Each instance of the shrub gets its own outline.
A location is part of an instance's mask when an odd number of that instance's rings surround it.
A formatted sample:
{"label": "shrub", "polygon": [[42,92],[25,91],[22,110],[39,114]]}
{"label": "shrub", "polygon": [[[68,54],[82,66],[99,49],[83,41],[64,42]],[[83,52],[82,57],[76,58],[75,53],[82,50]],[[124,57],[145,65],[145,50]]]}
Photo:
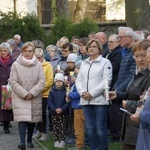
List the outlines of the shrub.
{"label": "shrub", "polygon": [[41,40],[45,39],[45,35],[44,31],[40,26],[39,22],[37,18],[34,14],[32,14],[22,17],[19,15],[12,12],[4,13],[0,12],[1,17],[0,20],[0,33],[1,37],[0,38],[0,42],[2,42],[8,39],[13,37],[13,35],[18,34],[20,34],[22,38],[22,41],[27,42],[25,41],[30,41],[34,39],[38,39]]}

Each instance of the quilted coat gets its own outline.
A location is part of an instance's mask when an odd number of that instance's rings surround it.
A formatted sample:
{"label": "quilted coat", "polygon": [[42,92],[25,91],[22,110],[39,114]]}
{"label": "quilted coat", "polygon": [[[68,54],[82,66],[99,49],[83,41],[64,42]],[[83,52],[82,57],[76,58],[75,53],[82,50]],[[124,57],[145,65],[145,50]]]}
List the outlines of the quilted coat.
{"label": "quilted coat", "polygon": [[[43,72],[42,64],[35,58],[33,63],[29,65],[25,64],[22,58],[22,56],[21,54],[13,64],[11,69],[9,82],[11,86],[12,90],[12,102],[14,117],[14,121],[19,122],[41,122],[42,120],[42,101],[41,97],[42,91],[44,87],[45,83],[44,70]],[[34,97],[30,100],[26,100],[25,98],[27,95],[29,91],[33,96]]]}

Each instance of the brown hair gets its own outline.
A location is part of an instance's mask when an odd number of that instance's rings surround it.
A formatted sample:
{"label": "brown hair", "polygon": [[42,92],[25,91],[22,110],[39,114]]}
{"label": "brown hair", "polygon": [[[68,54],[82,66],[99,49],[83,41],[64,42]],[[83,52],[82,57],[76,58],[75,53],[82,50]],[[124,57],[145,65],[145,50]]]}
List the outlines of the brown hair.
{"label": "brown hair", "polygon": [[99,40],[95,39],[92,39],[87,43],[86,48],[87,52],[89,47],[94,41],[96,43],[99,50],[99,54],[100,56],[103,52],[103,47]]}
{"label": "brown hair", "polygon": [[135,43],[132,49],[132,50],[134,54],[137,50],[138,51],[142,49],[146,51],[147,51],[148,47],[150,47],[150,40],[148,40],[144,39],[144,40],[139,41]]}
{"label": "brown hair", "polygon": [[33,43],[31,42],[26,42],[22,47],[22,51],[23,51],[30,46],[32,47],[33,51],[35,51],[35,47]]}

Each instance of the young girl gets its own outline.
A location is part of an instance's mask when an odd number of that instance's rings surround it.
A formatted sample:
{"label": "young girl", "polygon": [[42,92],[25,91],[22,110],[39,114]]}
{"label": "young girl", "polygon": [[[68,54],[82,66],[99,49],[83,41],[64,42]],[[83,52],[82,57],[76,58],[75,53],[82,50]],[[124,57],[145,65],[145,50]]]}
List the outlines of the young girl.
{"label": "young girl", "polygon": [[[65,99],[66,97],[66,92],[65,83],[64,85],[65,80],[63,74],[61,73],[57,73],[55,76],[55,81],[54,79],[55,84],[52,89],[49,95],[48,100],[48,107],[50,108],[50,112],[52,116],[52,120],[54,131],[54,147],[56,147],[63,148],[65,145],[65,140],[66,122],[66,118],[67,110],[69,106],[69,102],[68,104]],[[59,134],[61,139],[59,142]]]}

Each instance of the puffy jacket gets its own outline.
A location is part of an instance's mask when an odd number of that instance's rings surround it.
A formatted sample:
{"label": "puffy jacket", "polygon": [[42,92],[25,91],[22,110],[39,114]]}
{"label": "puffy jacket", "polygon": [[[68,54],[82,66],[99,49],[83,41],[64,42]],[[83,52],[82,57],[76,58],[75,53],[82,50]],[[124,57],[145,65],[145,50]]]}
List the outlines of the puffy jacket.
{"label": "puffy jacket", "polygon": [[70,92],[68,96],[71,100],[71,104],[72,108],[77,109],[81,109],[82,107],[83,106],[79,105],[80,101],[80,97],[79,93],[78,93],[75,85],[73,85],[73,89],[72,92]]}
{"label": "puffy jacket", "polygon": [[132,50],[130,49],[126,49],[126,53],[124,57],[123,57],[121,62],[120,67],[118,78],[118,79],[113,88],[113,89],[117,89],[117,91],[122,91],[122,92],[126,91],[126,89],[128,85],[131,80],[133,75],[134,75],[136,66],[135,59],[134,61]]}
{"label": "puffy jacket", "polygon": [[65,86],[61,89],[57,89],[55,85],[54,85],[51,91],[50,92],[48,99],[48,106],[50,109],[50,113],[54,115],[58,114],[54,111],[58,108],[61,108],[62,110],[62,114],[66,114],[67,112],[68,106],[69,108],[69,103],[66,102],[66,91]]}
{"label": "puffy jacket", "polygon": [[[12,89],[12,102],[14,117],[14,121],[21,122],[41,122],[42,120],[42,91],[44,87],[45,81],[44,72],[42,66],[42,64],[36,59],[33,60],[35,61],[31,64],[28,64],[27,66],[26,62],[25,64],[22,58],[22,53],[13,64],[11,68],[10,77],[9,82]],[[33,95],[33,98],[30,100],[26,100],[25,98],[29,92]]]}
{"label": "puffy jacket", "polygon": [[48,96],[53,84],[53,70],[52,66],[49,62],[45,62],[45,60],[42,64],[44,72],[45,78],[45,82],[46,80],[45,85],[45,86],[42,93],[42,97],[44,98],[48,98]]}
{"label": "puffy jacket", "polygon": [[82,62],[76,82],[76,86],[80,96],[81,96],[83,92],[89,92],[93,98],[89,101],[84,99],[81,97],[80,102],[81,105],[109,105],[109,103],[105,98],[103,95],[105,87],[105,80],[108,80],[108,83],[111,83],[112,77],[112,66],[109,60],[105,58],[104,58],[100,55],[99,57],[94,60],[95,61],[90,62],[90,57],[86,59],[86,60]]}

